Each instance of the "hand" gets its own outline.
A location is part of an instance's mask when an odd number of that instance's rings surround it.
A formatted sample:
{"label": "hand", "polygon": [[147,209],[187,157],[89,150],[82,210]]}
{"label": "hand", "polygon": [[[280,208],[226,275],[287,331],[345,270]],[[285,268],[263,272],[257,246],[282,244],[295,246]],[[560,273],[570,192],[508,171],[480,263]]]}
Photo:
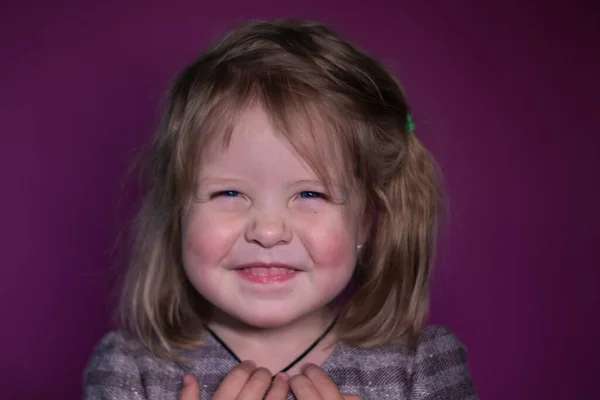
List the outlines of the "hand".
{"label": "hand", "polygon": [[308,364],[303,369],[301,374],[293,376],[289,381],[291,389],[297,400],[362,400],[361,396],[341,394],[338,388],[335,384],[321,368],[313,364]]}
{"label": "hand", "polygon": [[[256,368],[255,364],[249,361],[245,361],[236,367],[228,374],[220,385],[212,400],[262,400],[271,382],[271,375],[269,371],[263,368]],[[276,376],[268,395],[264,400],[284,400],[289,390],[289,386],[286,374]],[[195,378],[187,374],[184,378],[184,386],[180,396],[180,400],[198,400],[200,397],[200,390],[199,385]]]}

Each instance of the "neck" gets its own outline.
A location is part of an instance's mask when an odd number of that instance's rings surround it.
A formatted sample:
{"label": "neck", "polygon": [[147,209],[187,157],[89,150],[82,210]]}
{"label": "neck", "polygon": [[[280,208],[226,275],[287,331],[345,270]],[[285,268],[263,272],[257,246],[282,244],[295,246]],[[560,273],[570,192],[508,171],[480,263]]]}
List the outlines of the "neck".
{"label": "neck", "polygon": [[[220,313],[216,313],[209,324],[210,329],[242,360],[253,360],[258,366],[267,368],[273,375],[287,366],[302,353],[322,335],[335,319],[332,312],[328,310],[322,310],[285,325],[274,328],[258,328],[247,325],[227,315]],[[337,341],[337,336],[334,328],[295,366],[288,371],[292,375],[296,374],[305,363],[309,362],[321,365],[328,357],[333,350],[334,345]]]}

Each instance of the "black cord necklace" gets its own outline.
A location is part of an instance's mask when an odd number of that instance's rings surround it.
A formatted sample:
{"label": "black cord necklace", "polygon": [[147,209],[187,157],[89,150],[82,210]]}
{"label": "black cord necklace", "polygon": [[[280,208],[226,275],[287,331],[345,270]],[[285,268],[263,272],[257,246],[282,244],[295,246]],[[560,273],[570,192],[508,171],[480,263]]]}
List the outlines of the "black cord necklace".
{"label": "black cord necklace", "polygon": [[[285,373],[294,366],[300,361],[316,347],[331,331],[334,327],[337,321],[337,316],[333,321],[328,327],[308,348],[289,364],[278,373]],[[218,343],[239,363],[243,361],[232,351],[230,347],[225,344],[223,340],[206,325],[205,324],[205,328]]]}

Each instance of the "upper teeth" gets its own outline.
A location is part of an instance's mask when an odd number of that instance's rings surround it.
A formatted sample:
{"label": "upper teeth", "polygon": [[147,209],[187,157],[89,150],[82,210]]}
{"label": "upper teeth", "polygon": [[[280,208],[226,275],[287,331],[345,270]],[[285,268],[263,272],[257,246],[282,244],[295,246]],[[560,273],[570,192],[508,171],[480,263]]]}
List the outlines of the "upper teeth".
{"label": "upper teeth", "polygon": [[258,276],[268,276],[285,274],[294,272],[295,270],[290,268],[280,267],[252,267],[248,268],[244,268],[244,271]]}

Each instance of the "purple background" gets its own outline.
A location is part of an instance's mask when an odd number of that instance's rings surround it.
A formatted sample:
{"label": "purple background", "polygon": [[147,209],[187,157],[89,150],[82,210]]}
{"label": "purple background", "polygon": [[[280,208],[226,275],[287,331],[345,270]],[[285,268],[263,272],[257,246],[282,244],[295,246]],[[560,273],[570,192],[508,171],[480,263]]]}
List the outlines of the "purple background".
{"label": "purple background", "polygon": [[127,227],[136,193],[125,189],[125,171],[139,148],[149,139],[156,120],[159,101],[174,74],[226,27],[249,18],[306,17],[326,22],[385,61],[399,75],[407,90],[421,136],[437,156],[447,178],[452,213],[443,235],[434,289],[432,322],[448,324],[468,346],[473,378],[483,399],[555,399],[600,398],[597,374],[600,354],[598,234],[600,136],[600,13],[597,1],[525,2],[443,1],[235,1],[225,2],[177,1],[2,1],[0,8],[0,137],[2,273],[0,283],[1,316],[0,399],[75,399],[81,396],[81,373],[95,344],[110,325],[112,287],[121,262],[114,246]]}

